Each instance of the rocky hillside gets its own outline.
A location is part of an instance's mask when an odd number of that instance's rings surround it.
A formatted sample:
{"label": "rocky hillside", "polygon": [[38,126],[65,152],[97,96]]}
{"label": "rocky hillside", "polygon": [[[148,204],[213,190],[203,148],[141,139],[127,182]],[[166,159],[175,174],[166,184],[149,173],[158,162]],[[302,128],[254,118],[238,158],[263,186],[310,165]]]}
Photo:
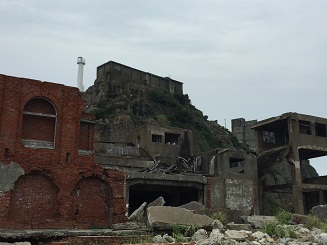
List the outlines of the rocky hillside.
{"label": "rocky hillside", "polygon": [[149,124],[184,128],[192,130],[194,142],[194,153],[196,154],[211,149],[221,147],[232,147],[239,148],[241,147],[236,138],[226,129],[213,121],[209,121],[207,116],[206,116],[192,104],[190,99],[187,94],[172,94],[168,91],[148,86],[144,81],[134,81],[119,74],[112,74],[107,81],[102,81],[96,80],[94,84],[85,92],[84,97],[88,101],[87,111],[94,113],[99,121],[102,122],[102,126],[98,126],[97,132],[102,132],[95,136],[97,140],[106,141],[124,141],[127,133],[135,128],[145,124]]}

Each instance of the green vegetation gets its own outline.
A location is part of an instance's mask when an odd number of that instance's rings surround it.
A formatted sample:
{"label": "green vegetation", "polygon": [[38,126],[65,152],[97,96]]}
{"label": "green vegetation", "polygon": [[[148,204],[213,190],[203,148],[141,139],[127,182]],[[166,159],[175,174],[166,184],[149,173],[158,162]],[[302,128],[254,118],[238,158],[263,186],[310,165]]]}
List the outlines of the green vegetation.
{"label": "green vegetation", "polygon": [[283,224],[287,225],[291,224],[292,214],[291,212],[283,210],[282,210],[278,212],[276,216],[277,221],[281,224]]}
{"label": "green vegetation", "polygon": [[215,220],[218,220],[224,224],[222,225],[226,225],[229,221],[227,214],[223,212],[218,211],[216,212],[212,212],[210,215],[211,218]]}
{"label": "green vegetation", "polygon": [[176,242],[186,242],[189,240],[186,238],[192,236],[195,232],[196,231],[196,227],[192,226],[182,225],[176,224],[174,225],[173,226],[172,237],[176,239]]}
{"label": "green vegetation", "polygon": [[[286,237],[294,238],[298,238],[298,234],[293,226],[289,226],[292,224],[292,214],[291,212],[279,209],[279,210],[275,216],[276,216],[277,222],[268,222],[265,227],[263,231],[264,232],[271,236],[275,236],[279,238]],[[322,221],[316,217],[310,214],[306,216],[305,215],[304,223],[304,227],[311,230],[315,227],[321,229],[325,232],[327,231],[327,223]]]}
{"label": "green vegetation", "polygon": [[326,223],[323,223],[321,220],[314,216],[310,214],[308,215],[307,215],[305,220],[304,227],[308,229],[312,230],[313,227],[320,228],[322,228],[326,226]]}
{"label": "green vegetation", "polygon": [[196,142],[199,146],[199,151],[204,151],[219,147],[227,147],[226,143],[214,132],[212,128],[221,128],[220,132],[217,133],[223,134],[230,143],[229,144],[237,148],[241,147],[236,137],[232,133],[218,125],[208,121],[208,116],[203,115],[203,113],[192,105],[190,100],[187,94],[172,94],[164,90],[151,90],[148,94],[149,101],[152,105],[151,107],[160,113],[153,116],[156,119],[167,118],[169,121],[171,126],[189,129],[193,131],[194,137]]}
{"label": "green vegetation", "polygon": [[273,215],[276,216],[282,209],[280,204],[278,203],[273,199],[269,197],[266,198],[268,209],[268,213],[269,215]]}
{"label": "green vegetation", "polygon": [[274,222],[268,222],[265,227],[264,232],[268,234],[270,236],[275,236],[279,238],[282,238],[287,236],[287,233],[284,227],[280,226],[278,223]]}

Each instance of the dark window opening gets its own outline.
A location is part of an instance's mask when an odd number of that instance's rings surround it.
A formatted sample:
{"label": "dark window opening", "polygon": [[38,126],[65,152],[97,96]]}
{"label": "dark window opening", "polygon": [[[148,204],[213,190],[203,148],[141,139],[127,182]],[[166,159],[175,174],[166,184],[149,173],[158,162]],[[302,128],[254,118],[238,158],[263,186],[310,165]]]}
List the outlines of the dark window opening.
{"label": "dark window opening", "polygon": [[311,129],[311,122],[302,120],[299,120],[299,132],[300,134],[304,134],[311,135],[312,134]]}
{"label": "dark window opening", "polygon": [[165,133],[165,144],[170,144],[177,145],[179,140],[179,134],[167,133]]}
{"label": "dark window opening", "polygon": [[140,146],[141,142],[141,137],[139,134],[136,139],[136,142],[137,146]]}
{"label": "dark window opening", "polygon": [[54,146],[56,126],[56,119],[57,115],[55,107],[47,99],[41,98],[35,98],[26,103],[23,113],[22,136],[22,142],[25,146],[35,148],[53,148]]}
{"label": "dark window opening", "polygon": [[315,124],[316,136],[327,137],[326,130],[326,125],[324,124],[317,123]]}
{"label": "dark window opening", "polygon": [[230,164],[230,168],[232,172],[237,173],[244,173],[245,165],[245,161],[244,159],[234,158],[230,158],[229,160]]}
{"label": "dark window opening", "polygon": [[274,132],[264,131],[263,132],[263,142],[269,143],[271,144],[275,144],[276,142],[275,138],[275,134]]}
{"label": "dark window opening", "polygon": [[66,153],[66,163],[70,163],[71,159],[70,157],[70,153]]}
{"label": "dark window opening", "polygon": [[158,135],[152,134],[152,142],[157,143],[161,143],[162,141],[162,135]]}
{"label": "dark window opening", "polygon": [[9,148],[5,148],[4,151],[4,156],[5,158],[10,157],[10,152]]}
{"label": "dark window opening", "polygon": [[90,137],[91,128],[93,125],[87,122],[81,121],[80,124],[79,145],[79,150],[85,151],[89,151],[93,149],[93,147],[92,143],[93,143],[90,139],[91,135]]}

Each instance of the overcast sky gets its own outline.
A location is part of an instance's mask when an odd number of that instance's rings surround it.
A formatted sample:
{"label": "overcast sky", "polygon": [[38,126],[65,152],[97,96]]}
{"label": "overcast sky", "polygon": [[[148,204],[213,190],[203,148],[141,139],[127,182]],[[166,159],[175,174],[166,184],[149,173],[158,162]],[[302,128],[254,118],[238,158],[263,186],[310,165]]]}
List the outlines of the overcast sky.
{"label": "overcast sky", "polygon": [[[193,104],[212,120],[217,120],[222,125],[230,129],[230,119],[243,117],[247,120],[256,119],[260,120],[278,115],[290,111],[322,117],[327,117],[326,107],[327,49],[327,0],[180,0],[168,1],[146,0],[94,0],[90,1],[74,0],[0,0],[0,73],[9,75],[65,84],[76,87],[77,67],[76,60],[79,55],[86,58],[84,77],[84,84],[86,88],[92,85],[96,77],[96,67],[111,60],[162,76],[168,76],[184,83],[184,92],[188,94]],[[321,174],[327,174],[327,158],[315,166]]]}

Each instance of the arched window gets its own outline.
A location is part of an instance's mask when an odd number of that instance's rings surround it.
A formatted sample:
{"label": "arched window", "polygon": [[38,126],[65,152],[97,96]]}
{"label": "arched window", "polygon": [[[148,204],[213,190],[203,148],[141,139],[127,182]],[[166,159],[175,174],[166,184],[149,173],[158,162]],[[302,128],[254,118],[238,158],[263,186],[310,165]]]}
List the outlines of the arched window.
{"label": "arched window", "polygon": [[56,119],[57,115],[56,110],[52,103],[44,98],[39,97],[31,99],[25,106],[23,113],[22,138],[22,142],[25,146],[35,148],[54,148],[56,127]]}

